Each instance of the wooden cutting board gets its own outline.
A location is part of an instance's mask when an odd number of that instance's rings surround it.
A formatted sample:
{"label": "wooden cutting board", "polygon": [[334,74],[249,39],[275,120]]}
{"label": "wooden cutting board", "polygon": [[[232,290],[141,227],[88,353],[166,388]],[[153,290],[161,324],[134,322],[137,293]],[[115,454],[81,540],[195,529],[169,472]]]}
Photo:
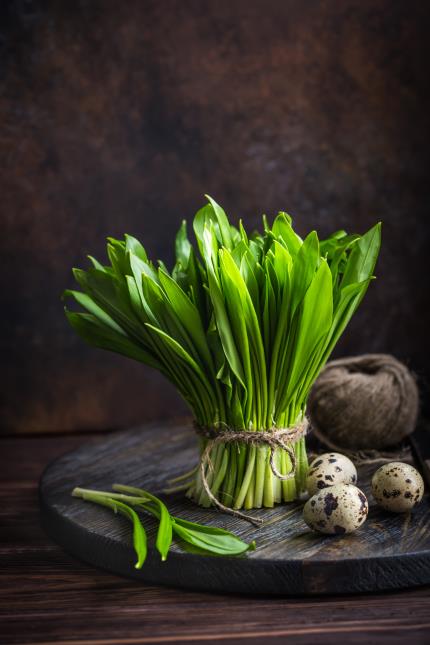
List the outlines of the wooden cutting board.
{"label": "wooden cutting board", "polygon": [[162,563],[153,546],[156,524],[150,517],[143,517],[150,544],[148,558],[141,571],[134,568],[135,556],[131,543],[131,526],[127,519],[104,508],[70,497],[74,486],[109,490],[112,483],[122,483],[145,488],[159,495],[168,480],[192,468],[197,459],[196,439],[190,427],[165,424],[148,426],[114,434],[65,455],[48,466],[40,481],[40,499],[42,523],[53,539],[78,558],[115,573],[149,583],[204,590],[258,594],[317,594],[366,592],[430,584],[430,506],[428,494],[412,514],[388,514],[374,505],[369,488],[370,477],[376,466],[359,471],[359,485],[368,496],[370,507],[368,520],[355,534],[340,536],[323,536],[311,532],[302,520],[302,503],[292,503],[252,512],[266,519],[263,527],[257,528],[242,520],[222,514],[213,509],[202,509],[179,494],[163,497],[173,514],[188,519],[229,529],[246,541],[256,540],[257,549],[241,557],[229,558],[196,555],[184,552],[177,544],[173,545],[167,561]]}

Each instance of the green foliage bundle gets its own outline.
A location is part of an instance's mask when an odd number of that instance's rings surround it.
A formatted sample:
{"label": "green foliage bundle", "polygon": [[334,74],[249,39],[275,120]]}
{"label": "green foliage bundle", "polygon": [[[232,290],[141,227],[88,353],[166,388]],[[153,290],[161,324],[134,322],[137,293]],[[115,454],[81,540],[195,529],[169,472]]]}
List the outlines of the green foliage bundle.
{"label": "green foliage bundle", "polygon": [[[176,262],[171,273],[161,261],[157,267],[149,260],[142,244],[128,234],[123,240],[108,238],[109,267],[90,257],[93,267],[85,271],[75,268],[74,276],[83,291],[66,291],[65,295],[74,299],[84,312],[65,311],[71,325],[91,345],[117,352],[158,369],[173,383],[192,409],[197,424],[206,428],[261,431],[292,426],[304,417],[307,398],[312,385],[363,297],[372,278],[380,246],[380,223],[361,236],[338,231],[322,242],[314,230],[303,241],[293,230],[291,217],[280,211],[271,226],[263,216],[263,233],[247,234],[241,221],[238,228],[231,225],[223,209],[208,196],[208,203],[195,215],[193,227],[197,243],[197,252],[189,240],[184,221],[176,237]],[[275,502],[292,500],[303,489],[307,468],[305,442],[303,438],[294,445],[296,460],[295,478],[283,482],[275,477],[270,467],[267,446],[231,444],[214,446],[206,477],[211,490],[226,506],[237,508],[271,507]],[[198,473],[183,485],[197,502],[207,507],[210,503]],[[275,455],[276,468],[285,475],[291,470],[291,461],[286,451],[278,449]]]}

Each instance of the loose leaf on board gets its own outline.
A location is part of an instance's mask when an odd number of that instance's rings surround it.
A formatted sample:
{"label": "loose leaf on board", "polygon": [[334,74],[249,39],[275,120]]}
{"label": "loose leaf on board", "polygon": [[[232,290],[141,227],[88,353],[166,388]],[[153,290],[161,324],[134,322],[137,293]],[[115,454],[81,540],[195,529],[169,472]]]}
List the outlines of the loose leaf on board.
{"label": "loose leaf on board", "polygon": [[133,522],[133,543],[138,559],[135,568],[141,568],[146,558],[147,552],[147,543],[146,534],[138,515],[131,507],[137,507],[153,515],[159,523],[155,545],[161,557],[162,561],[166,560],[172,541],[173,532],[183,541],[198,548],[201,552],[227,556],[240,555],[246,551],[255,549],[255,542],[246,543],[230,532],[220,528],[207,526],[192,522],[170,515],[166,505],[157,497],[145,490],[131,486],[114,484],[112,488],[116,492],[108,492],[77,488],[72,491],[72,495],[94,503],[108,507],[115,512],[120,512]]}

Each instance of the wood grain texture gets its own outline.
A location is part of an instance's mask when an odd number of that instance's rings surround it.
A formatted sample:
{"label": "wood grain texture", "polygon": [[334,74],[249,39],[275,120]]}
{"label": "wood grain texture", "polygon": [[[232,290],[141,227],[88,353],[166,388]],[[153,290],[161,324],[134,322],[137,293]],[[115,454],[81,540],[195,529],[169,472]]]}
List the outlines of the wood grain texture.
{"label": "wood grain texture", "polygon": [[311,645],[332,645],[336,642],[360,645],[404,645],[406,638],[409,645],[427,644],[430,636],[430,588],[378,594],[303,598],[229,595],[191,592],[147,585],[112,575],[74,559],[48,539],[40,527],[37,497],[37,480],[44,466],[55,457],[78,446],[84,438],[58,436],[49,438],[0,440],[0,625],[1,641],[10,645],[57,643],[64,645],[132,645],[140,643],[241,643],[278,645],[284,642]]}
{"label": "wood grain texture", "polygon": [[321,536],[309,530],[302,518],[302,503],[278,505],[273,509],[263,509],[253,513],[265,519],[263,527],[257,529],[243,520],[219,513],[213,509],[203,509],[179,494],[164,497],[173,514],[205,524],[221,526],[230,530],[248,542],[256,540],[258,548],[242,557],[232,558],[203,557],[185,553],[177,544],[172,548],[167,561],[163,564],[153,546],[156,523],[149,518],[145,521],[152,544],[145,566],[139,571],[133,567],[135,556],[131,544],[131,532],[128,520],[113,515],[111,511],[71,497],[71,490],[76,486],[108,490],[114,482],[138,486],[160,495],[168,479],[187,471],[195,465],[197,458],[197,442],[190,426],[155,424],[115,434],[105,439],[67,454],[48,467],[41,480],[40,494],[43,523],[50,535],[71,553],[97,566],[143,581],[211,591],[276,594],[295,594],[349,593],[407,587],[430,583],[430,505],[428,497],[410,514],[403,515],[386,513],[376,507],[371,496],[369,482],[375,466],[366,467],[359,472],[359,484],[369,497],[370,511],[368,521],[355,534],[340,536]]}
{"label": "wood grain texture", "polygon": [[417,0],[347,0],[327,2],[288,0],[126,0],[81,0],[72,3],[53,0],[3,0],[0,4],[0,181],[2,232],[0,244],[4,270],[0,274],[3,311],[0,338],[3,385],[0,389],[0,426],[10,431],[75,430],[117,428],[183,413],[184,404],[160,375],[126,359],[86,347],[67,325],[59,298],[64,288],[73,286],[71,267],[85,265],[87,252],[103,259],[106,236],[129,233],[143,239],[153,259],[163,258],[170,267],[175,233],[183,217],[190,218],[202,204],[204,192],[214,195],[236,222],[239,216],[249,228],[259,225],[262,212],[272,215],[283,208],[292,214],[301,235],[315,228],[324,236],[340,228],[361,232],[381,218],[383,222],[383,245],[375,281],[339,347],[338,356],[375,351],[393,353],[429,380],[428,238],[429,112],[428,76],[430,3]]}

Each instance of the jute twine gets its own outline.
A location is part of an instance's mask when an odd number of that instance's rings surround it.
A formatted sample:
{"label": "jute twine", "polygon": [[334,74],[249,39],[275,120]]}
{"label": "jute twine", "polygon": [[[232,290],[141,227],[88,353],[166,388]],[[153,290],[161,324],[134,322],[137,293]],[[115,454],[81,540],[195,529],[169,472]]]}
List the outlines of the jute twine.
{"label": "jute twine", "polygon": [[[413,463],[412,454],[410,447],[406,445],[402,446],[398,449],[389,451],[367,450],[363,450],[357,451],[346,449],[329,440],[318,432],[313,426],[312,428],[312,434],[316,436],[321,443],[331,450],[338,452],[350,458],[353,463],[358,467],[367,465],[388,463],[397,461]],[[312,452],[308,455],[310,463],[322,453],[316,453]]]}
{"label": "jute twine", "polygon": [[[196,433],[208,440],[200,459],[199,467],[203,487],[210,500],[217,508],[226,513],[243,519],[257,526],[261,525],[264,520],[225,506],[212,492],[206,478],[206,467],[212,468],[211,455],[212,451],[216,445],[223,444],[240,443],[254,446],[265,445],[269,447],[269,461],[271,469],[274,475],[281,480],[289,480],[295,476],[296,464],[296,456],[292,445],[305,436],[308,426],[308,422],[306,418],[297,424],[288,428],[273,428],[269,430],[261,431],[232,430],[219,428],[215,429],[202,427],[196,424],[195,429]],[[281,475],[274,462],[274,454],[276,447],[288,452],[291,462],[291,470],[287,475]]]}
{"label": "jute twine", "polygon": [[370,453],[374,459],[384,460],[382,451],[397,445],[415,429],[419,404],[418,390],[414,376],[405,365],[390,355],[380,354],[365,354],[365,355],[335,360],[328,363],[314,384],[309,398],[307,407],[314,434],[330,448],[347,454],[356,453]]}

